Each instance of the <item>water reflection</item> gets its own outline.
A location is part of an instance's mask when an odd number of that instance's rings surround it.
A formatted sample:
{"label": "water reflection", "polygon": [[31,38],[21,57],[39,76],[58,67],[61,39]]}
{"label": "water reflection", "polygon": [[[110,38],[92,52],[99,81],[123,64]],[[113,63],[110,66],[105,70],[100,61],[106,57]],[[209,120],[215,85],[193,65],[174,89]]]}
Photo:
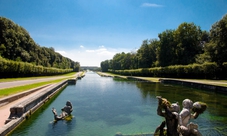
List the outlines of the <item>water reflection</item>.
{"label": "water reflection", "polygon": [[[118,78],[100,77],[96,73],[89,72],[82,80],[78,80],[76,85],[69,85],[54,101],[47,105],[35,115],[18,128],[12,135],[30,135],[34,134],[41,135],[67,135],[72,136],[76,135],[85,136],[112,136],[119,132],[126,134],[149,133],[154,132],[155,128],[160,124],[163,119],[162,117],[158,116],[156,112],[158,103],[156,96],[160,95],[166,98],[171,102],[177,102],[181,103],[186,97],[194,101],[202,101],[208,104],[207,111],[197,119],[192,121],[199,124],[199,128],[203,135],[225,135],[227,131],[227,111],[226,96],[221,95],[185,87],[154,83],[134,81],[126,81]],[[51,111],[52,107],[60,110],[68,99],[72,102],[74,110],[72,113],[74,117],[72,121],[60,121],[56,123],[53,123],[53,115]]]}

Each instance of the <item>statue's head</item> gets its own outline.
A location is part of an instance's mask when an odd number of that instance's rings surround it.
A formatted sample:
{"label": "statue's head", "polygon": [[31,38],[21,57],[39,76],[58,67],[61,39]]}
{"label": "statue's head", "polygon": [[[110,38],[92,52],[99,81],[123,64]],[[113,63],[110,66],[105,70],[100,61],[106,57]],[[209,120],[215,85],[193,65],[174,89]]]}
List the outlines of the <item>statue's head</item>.
{"label": "statue's head", "polygon": [[176,112],[179,113],[180,111],[180,107],[177,101],[176,103],[172,103],[170,107],[170,111],[172,112]]}
{"label": "statue's head", "polygon": [[191,109],[193,107],[193,103],[190,99],[186,99],[184,100],[183,100],[182,104],[183,108],[186,108]]}

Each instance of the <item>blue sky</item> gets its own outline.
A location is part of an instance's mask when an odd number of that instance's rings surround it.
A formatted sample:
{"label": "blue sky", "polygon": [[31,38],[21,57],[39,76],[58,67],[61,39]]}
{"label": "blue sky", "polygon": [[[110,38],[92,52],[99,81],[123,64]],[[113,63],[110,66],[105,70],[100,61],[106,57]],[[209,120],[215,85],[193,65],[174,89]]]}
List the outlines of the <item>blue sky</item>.
{"label": "blue sky", "polygon": [[36,43],[37,43],[41,46],[50,47],[54,47],[54,50],[69,58],[80,63],[81,66],[100,66],[101,61],[112,59],[116,53],[136,51],[141,45],[143,40],[148,39],[158,38],[158,34],[168,29],[176,29],[181,23],[186,22],[190,23],[193,22],[202,28],[200,29],[209,31],[212,25],[223,17],[227,12],[227,0],[0,0],[0,16],[6,17],[27,30]]}

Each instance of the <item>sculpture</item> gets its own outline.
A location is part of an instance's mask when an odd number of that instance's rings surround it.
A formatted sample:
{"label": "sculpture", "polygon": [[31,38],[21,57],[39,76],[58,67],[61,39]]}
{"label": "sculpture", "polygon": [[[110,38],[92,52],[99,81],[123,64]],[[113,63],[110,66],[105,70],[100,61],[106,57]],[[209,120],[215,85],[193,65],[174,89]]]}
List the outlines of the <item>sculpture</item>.
{"label": "sculpture", "polygon": [[189,120],[191,119],[195,119],[202,113],[206,110],[207,106],[206,104],[201,102],[197,102],[193,103],[190,99],[187,99],[183,100],[182,104],[183,108],[181,112],[179,114],[180,108],[181,107],[176,103],[172,104],[166,99],[160,96],[155,97],[158,98],[159,102],[157,110],[157,114],[163,117],[165,117],[165,121],[162,122],[160,126],[156,129],[155,133],[157,134],[159,131],[159,136],[161,136],[165,135],[164,131],[165,123],[167,127],[166,134],[168,136],[201,136],[201,134],[198,130],[198,125],[191,122],[189,124]]}
{"label": "sculpture", "polygon": [[72,114],[70,113],[73,111],[72,104],[70,101],[67,101],[65,107],[64,107],[60,110],[62,110],[62,112],[59,116],[57,113],[57,112],[55,108],[52,108],[52,111],[54,115],[54,118],[56,121],[65,119],[67,117]]}
{"label": "sculpture", "polygon": [[201,134],[198,130],[198,125],[191,122],[189,124],[189,120],[191,119],[195,119],[202,113],[206,110],[206,104],[201,102],[197,102],[193,103],[190,99],[186,99],[182,101],[183,108],[179,115],[179,125],[178,130],[181,135],[186,136],[194,135],[197,136],[201,136]]}
{"label": "sculpture", "polygon": [[167,135],[170,136],[177,136],[179,135],[177,131],[178,123],[178,112],[180,111],[180,107],[177,102],[172,104],[166,99],[160,96],[155,97],[158,98],[159,102],[159,104],[157,110],[157,114],[163,117],[165,117],[165,121],[162,122],[160,126],[156,129],[155,133],[158,133],[158,130],[160,136],[164,135],[164,131],[165,123],[167,126]]}

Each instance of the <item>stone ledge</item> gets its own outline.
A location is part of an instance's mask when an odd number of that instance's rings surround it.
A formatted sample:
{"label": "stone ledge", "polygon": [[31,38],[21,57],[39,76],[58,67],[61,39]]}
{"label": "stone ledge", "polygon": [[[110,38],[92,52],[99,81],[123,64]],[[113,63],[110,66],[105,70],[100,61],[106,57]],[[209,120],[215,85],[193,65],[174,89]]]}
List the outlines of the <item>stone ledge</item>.
{"label": "stone ledge", "polygon": [[16,100],[18,100],[18,99],[28,95],[37,91],[50,85],[49,83],[48,85],[46,85],[32,89],[27,91],[12,95],[5,97],[0,99],[0,107],[5,105]]}

